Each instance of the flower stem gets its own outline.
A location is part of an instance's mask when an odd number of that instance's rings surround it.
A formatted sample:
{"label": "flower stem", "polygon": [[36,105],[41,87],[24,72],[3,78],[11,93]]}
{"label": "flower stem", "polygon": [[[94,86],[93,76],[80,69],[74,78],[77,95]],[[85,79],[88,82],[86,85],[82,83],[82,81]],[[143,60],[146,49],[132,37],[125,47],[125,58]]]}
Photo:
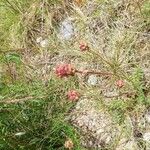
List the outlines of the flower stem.
{"label": "flower stem", "polygon": [[76,73],[87,74],[93,74],[102,75],[106,76],[104,75],[108,76],[112,76],[113,74],[108,72],[94,71],[90,71],[86,70],[88,71],[75,70]]}

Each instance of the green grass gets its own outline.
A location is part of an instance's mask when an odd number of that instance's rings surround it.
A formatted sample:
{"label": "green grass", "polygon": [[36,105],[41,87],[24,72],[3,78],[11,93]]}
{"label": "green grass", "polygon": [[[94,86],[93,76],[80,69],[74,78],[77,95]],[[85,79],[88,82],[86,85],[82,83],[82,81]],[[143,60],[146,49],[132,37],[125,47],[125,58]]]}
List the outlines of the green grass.
{"label": "green grass", "polygon": [[[13,84],[5,85],[1,91],[2,95],[1,94],[1,99],[20,99],[28,96],[32,96],[34,98],[30,98],[22,103],[13,103],[8,104],[4,102],[0,104],[0,117],[1,115],[0,124],[0,149],[10,149],[14,150],[18,149],[22,150],[27,149],[31,150],[34,149],[38,149],[53,150],[57,149],[64,150],[64,143],[67,138],[71,138],[73,140],[75,148],[80,150],[79,138],[77,133],[74,128],[65,121],[66,114],[68,113],[69,109],[72,105],[67,102],[64,95],[63,90],[65,89],[58,89],[59,85],[57,85],[55,81],[51,80],[46,88],[43,84],[35,82],[31,83],[17,83]],[[23,132],[24,134],[19,136],[15,135],[20,132]],[[62,90],[61,93],[57,90]]]}

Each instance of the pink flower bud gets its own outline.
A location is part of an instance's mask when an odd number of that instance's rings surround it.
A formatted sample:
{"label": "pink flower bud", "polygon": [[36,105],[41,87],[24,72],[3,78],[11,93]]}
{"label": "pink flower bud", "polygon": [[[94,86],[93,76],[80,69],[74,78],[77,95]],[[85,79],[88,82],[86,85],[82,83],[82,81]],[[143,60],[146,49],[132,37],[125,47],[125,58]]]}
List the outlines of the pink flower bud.
{"label": "pink flower bud", "polygon": [[77,101],[79,98],[79,93],[78,92],[74,90],[70,90],[69,92],[68,90],[67,96],[69,100],[73,101]]}
{"label": "pink flower bud", "polygon": [[75,74],[75,70],[71,64],[61,64],[57,66],[56,65],[55,72],[57,76],[62,78],[63,77],[69,76],[70,75],[74,75]]}
{"label": "pink flower bud", "polygon": [[81,51],[85,51],[89,50],[89,45],[88,47],[87,43],[81,42],[79,46],[79,47]]}
{"label": "pink flower bud", "polygon": [[118,80],[116,81],[116,85],[118,88],[122,88],[125,84],[123,80]]}

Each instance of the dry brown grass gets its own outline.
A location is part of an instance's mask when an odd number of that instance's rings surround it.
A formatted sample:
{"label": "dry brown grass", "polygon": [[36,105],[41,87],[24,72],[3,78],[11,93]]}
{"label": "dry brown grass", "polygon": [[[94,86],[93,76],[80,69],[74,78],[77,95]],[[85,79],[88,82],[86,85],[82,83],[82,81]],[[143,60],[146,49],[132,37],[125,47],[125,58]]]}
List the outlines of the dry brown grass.
{"label": "dry brown grass", "polygon": [[[126,106],[120,106],[125,116],[130,116],[131,111],[133,114],[133,118],[141,115],[150,105],[150,33],[150,21],[149,17],[150,13],[148,0],[101,0],[69,1],[51,1],[45,0],[31,1],[27,3],[16,0],[7,0],[2,3],[8,11],[4,11],[0,16],[2,17],[0,25],[2,35],[0,38],[1,41],[0,52],[3,62],[3,74],[4,82],[9,83],[19,81],[24,81],[28,82],[37,81],[42,81],[46,86],[50,79],[55,79],[53,68],[61,62],[72,63],[77,69],[84,70],[86,69],[101,72],[107,72],[111,74],[111,77],[101,76],[97,76],[98,80],[98,85],[94,86],[89,86],[87,83],[88,75],[77,75],[77,79],[74,81],[81,83],[80,89],[81,93],[87,93],[84,91],[88,91],[87,96],[92,97],[92,96],[96,99],[100,98],[104,99],[103,103],[106,107],[111,102],[106,97],[119,100],[120,98]],[[60,38],[60,30],[62,23],[65,19],[69,20],[74,28],[73,35],[67,40]],[[82,41],[86,42],[90,48],[90,52],[80,52],[79,43]],[[119,79],[124,80],[126,84],[121,91],[117,89],[114,83]],[[42,38],[42,40],[46,40],[46,46],[42,46],[37,40],[38,38]],[[127,95],[130,93],[136,93],[132,95]],[[117,96],[115,96],[117,90]]]}

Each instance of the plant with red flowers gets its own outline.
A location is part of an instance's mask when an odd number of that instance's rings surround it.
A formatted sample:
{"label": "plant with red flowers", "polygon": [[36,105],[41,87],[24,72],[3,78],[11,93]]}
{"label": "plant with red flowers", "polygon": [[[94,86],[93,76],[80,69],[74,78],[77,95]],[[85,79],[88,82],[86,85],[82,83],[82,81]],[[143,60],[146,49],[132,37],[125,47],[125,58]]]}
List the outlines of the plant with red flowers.
{"label": "plant with red flowers", "polygon": [[70,75],[74,75],[75,74],[75,70],[73,66],[71,64],[67,64],[63,63],[65,64],[59,64],[57,67],[56,65],[55,72],[57,76],[63,78],[61,77],[66,77]]}
{"label": "plant with red flowers", "polygon": [[79,98],[79,93],[78,92],[74,90],[70,90],[69,92],[68,90],[67,96],[69,100],[73,101],[77,101]]}
{"label": "plant with red flowers", "polygon": [[58,77],[62,78],[63,77],[67,77],[71,75],[72,76],[76,74],[74,73],[85,74],[95,74],[107,76],[112,76],[113,74],[108,72],[94,71],[96,70],[91,71],[93,70],[78,70],[70,64],[61,64],[57,65],[55,69],[55,73]]}
{"label": "plant with red flowers", "polygon": [[[78,70],[74,67],[73,66],[73,65],[67,63],[64,63],[57,65],[55,69],[55,73],[58,77],[63,78],[61,77],[66,77],[75,75],[76,73],[79,74],[85,75],[85,76],[89,74],[95,74],[99,76],[114,76],[114,73],[108,72],[99,71],[93,70]],[[67,96],[69,100],[73,101],[77,101],[79,98],[79,94],[78,92],[74,90],[70,90],[69,92],[68,90]],[[87,44],[87,43],[82,42],[81,44],[80,42],[80,50],[83,51],[89,50],[89,48]],[[117,80],[115,84],[118,88],[122,88],[124,85],[125,84],[123,80]],[[99,57],[104,59],[100,59],[103,61],[111,66],[111,65],[108,61],[108,64],[106,59],[101,56],[102,57]],[[88,51],[95,55],[100,55],[96,52],[92,53],[94,52],[92,50]]]}
{"label": "plant with red flowers", "polygon": [[116,85],[118,88],[122,88],[125,84],[123,80],[118,80],[116,81]]}
{"label": "plant with red flowers", "polygon": [[81,51],[85,51],[89,50],[89,47],[87,43],[81,42],[79,46],[79,47]]}

